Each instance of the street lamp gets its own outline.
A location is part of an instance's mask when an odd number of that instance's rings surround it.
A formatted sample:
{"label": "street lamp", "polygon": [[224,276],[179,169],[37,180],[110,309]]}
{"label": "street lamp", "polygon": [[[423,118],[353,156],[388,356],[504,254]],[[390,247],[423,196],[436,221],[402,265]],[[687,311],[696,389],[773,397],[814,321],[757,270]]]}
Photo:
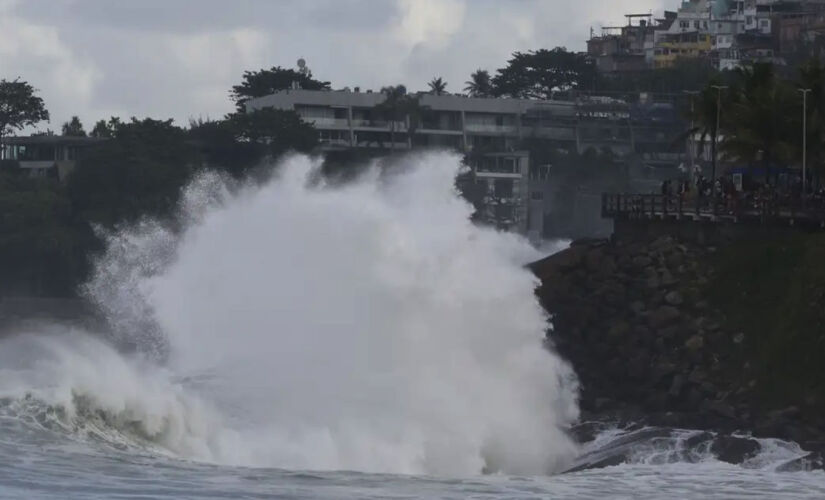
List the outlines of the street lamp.
{"label": "street lamp", "polygon": [[802,166],[802,189],[803,197],[806,193],[807,176],[806,174],[807,152],[807,96],[811,89],[797,89],[803,94],[803,143]]}
{"label": "street lamp", "polygon": [[[713,151],[712,174],[711,184],[712,190],[712,199],[716,199],[716,178],[718,142],[718,138],[720,126],[721,112],[721,91],[729,88],[726,86],[712,85],[711,88],[718,90],[717,110],[716,125],[713,143]],[[715,202],[714,207],[715,209]]]}
{"label": "street lamp", "polygon": [[692,181],[695,181],[694,176],[695,156],[698,151],[694,151],[695,147],[694,116],[695,118],[695,96],[699,95],[702,91],[697,91],[683,90],[683,93],[690,96],[690,135],[688,139],[689,143],[688,149],[688,153],[690,164],[690,177]]}

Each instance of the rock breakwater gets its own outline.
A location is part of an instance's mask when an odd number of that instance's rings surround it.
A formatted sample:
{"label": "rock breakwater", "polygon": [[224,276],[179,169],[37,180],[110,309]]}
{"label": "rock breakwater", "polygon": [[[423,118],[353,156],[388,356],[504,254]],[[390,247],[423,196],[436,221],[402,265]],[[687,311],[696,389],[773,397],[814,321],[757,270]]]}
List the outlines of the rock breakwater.
{"label": "rock breakwater", "polygon": [[825,450],[825,423],[810,401],[781,407],[764,400],[759,390],[760,377],[752,346],[755,341],[748,332],[733,329],[723,306],[710,300],[708,291],[718,284],[719,274],[713,263],[717,249],[667,237],[637,241],[593,240],[575,242],[570,248],[530,265],[542,283],[536,292],[542,304],[552,316],[553,327],[548,333],[548,340],[562,356],[571,361],[582,383],[581,404],[585,420],[611,418],[619,422],[731,432],[742,431],[758,436],[794,440],[809,450]]}

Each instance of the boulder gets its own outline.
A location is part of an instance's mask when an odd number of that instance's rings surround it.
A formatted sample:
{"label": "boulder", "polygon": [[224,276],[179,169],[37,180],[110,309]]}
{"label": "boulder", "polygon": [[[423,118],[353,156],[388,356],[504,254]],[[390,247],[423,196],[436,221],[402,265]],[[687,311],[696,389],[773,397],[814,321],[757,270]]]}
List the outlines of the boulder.
{"label": "boulder", "polygon": [[599,249],[594,249],[589,252],[585,255],[584,260],[586,266],[588,270],[592,272],[596,272],[600,270],[602,265],[602,261],[604,256],[603,252]]}
{"label": "boulder", "polygon": [[685,377],[681,373],[677,373],[673,378],[671,385],[668,392],[674,398],[678,397],[681,393],[684,387],[686,382]]}
{"label": "boulder", "polygon": [[692,352],[700,351],[704,345],[704,339],[702,335],[696,334],[689,338],[685,343],[685,348]]}
{"label": "boulder", "polygon": [[652,259],[649,257],[644,255],[640,255],[633,258],[633,265],[638,268],[646,268],[652,264]]}
{"label": "boulder", "polygon": [[715,437],[712,433],[704,431],[694,435],[690,437],[685,440],[685,445],[688,449],[695,450],[699,446],[711,441]]}
{"label": "boulder", "polygon": [[661,274],[661,283],[665,286],[672,286],[678,283],[678,280],[674,277],[670,271],[664,270]]}
{"label": "boulder", "polygon": [[612,325],[608,331],[608,337],[615,339],[625,337],[631,330],[630,326],[627,322],[623,321],[618,321]]}
{"label": "boulder", "polygon": [[701,405],[704,412],[716,415],[730,419],[736,419],[736,412],[733,406],[723,401],[716,401],[706,400]]}
{"label": "boulder", "polygon": [[672,306],[665,305],[660,307],[651,313],[649,320],[650,326],[655,329],[659,329],[674,323],[680,318],[681,314],[678,309]]}
{"label": "boulder", "polygon": [[588,252],[589,248],[586,246],[576,246],[564,250],[529,265],[530,269],[541,278],[553,269],[559,269],[564,270],[574,268],[578,266],[582,263],[584,257]]}
{"label": "boulder", "polygon": [[673,290],[675,291],[668,292],[665,296],[665,302],[669,305],[674,306],[678,306],[683,304],[684,300],[680,292]]}
{"label": "boulder", "polygon": [[733,436],[718,436],[711,445],[710,450],[718,460],[733,464],[740,464],[756,455],[760,451],[761,447],[757,441],[753,439]]}
{"label": "boulder", "polygon": [[790,461],[780,466],[775,470],[778,472],[796,472],[818,470],[825,470],[825,456],[820,452],[813,452],[801,457]]}

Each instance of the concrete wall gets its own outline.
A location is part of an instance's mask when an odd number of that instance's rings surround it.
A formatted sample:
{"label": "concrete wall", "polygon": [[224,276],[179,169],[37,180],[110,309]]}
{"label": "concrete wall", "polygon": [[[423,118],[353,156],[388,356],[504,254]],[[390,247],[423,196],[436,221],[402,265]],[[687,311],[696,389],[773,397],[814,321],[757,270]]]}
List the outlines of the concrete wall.
{"label": "concrete wall", "polygon": [[682,219],[655,220],[651,219],[634,220],[622,218],[618,218],[614,222],[613,238],[619,240],[643,240],[649,238],[653,239],[663,236],[672,236],[685,241],[702,245],[719,246],[737,241],[777,239],[786,237],[790,234],[798,233],[800,229],[791,227],[736,223],[725,221],[718,221]]}

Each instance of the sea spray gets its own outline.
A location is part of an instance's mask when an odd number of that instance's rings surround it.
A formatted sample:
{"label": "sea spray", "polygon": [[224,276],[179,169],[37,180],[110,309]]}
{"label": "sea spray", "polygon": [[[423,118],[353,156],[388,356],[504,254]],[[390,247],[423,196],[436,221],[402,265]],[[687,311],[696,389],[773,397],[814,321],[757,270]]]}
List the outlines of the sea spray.
{"label": "sea spray", "polygon": [[563,429],[577,417],[575,381],[569,366],[541,346],[547,319],[534,297],[535,279],[523,266],[535,253],[521,237],[475,226],[470,221],[472,208],[456,194],[453,183],[461,163],[455,155],[429,154],[408,158],[388,172],[373,169],[353,183],[333,188],[317,181],[317,163],[307,157],[294,156],[279,167],[279,175],[260,185],[227,188],[218,177],[202,176],[187,190],[179,227],[173,229],[149,220],[108,236],[108,248],[87,291],[115,322],[119,341],[127,340],[152,358],[162,349],[164,369],[173,374],[175,391],[182,386],[210,417],[190,431],[203,446],[169,446],[190,458],[246,466],[449,475],[476,474],[484,470],[537,475],[562,469],[575,456],[575,448]]}

